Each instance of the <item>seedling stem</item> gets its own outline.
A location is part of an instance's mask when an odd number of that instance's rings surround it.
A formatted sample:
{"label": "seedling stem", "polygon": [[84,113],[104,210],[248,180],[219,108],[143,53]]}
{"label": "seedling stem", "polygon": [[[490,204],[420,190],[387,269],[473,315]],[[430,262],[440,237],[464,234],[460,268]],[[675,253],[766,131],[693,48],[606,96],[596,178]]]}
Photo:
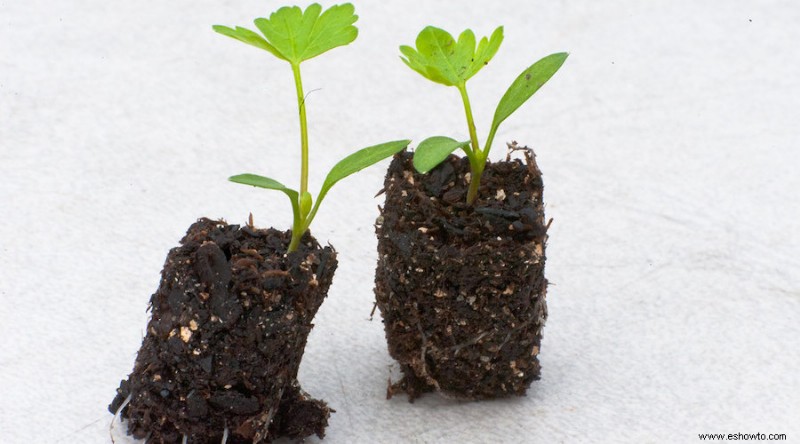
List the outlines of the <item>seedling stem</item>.
{"label": "seedling stem", "polygon": [[305,100],[299,64],[291,63],[297,95],[300,124],[301,140],[301,166],[300,189],[300,196],[308,190],[308,177],[309,173],[308,166],[308,156],[309,158],[307,119],[306,113]]}
{"label": "seedling stem", "polygon": [[332,186],[342,179],[399,152],[407,147],[409,140],[398,140],[364,148],[344,158],[331,169],[324,181],[315,201],[308,191],[309,161],[308,130],[305,101],[300,70],[301,63],[337,47],[348,45],[358,36],[358,30],[353,24],[359,17],[355,15],[353,5],[348,3],[333,6],[325,10],[316,2],[303,10],[297,6],[280,8],[267,18],[257,18],[254,23],[262,35],[245,28],[216,25],[212,28],[217,32],[268,52],[281,60],[289,62],[292,70],[296,89],[300,124],[301,168],[299,191],[287,187],[272,178],[251,174],[241,174],[228,178],[234,182],[279,191],[290,199],[293,215],[291,238],[287,253],[297,251],[301,240],[314,218],[322,201]]}

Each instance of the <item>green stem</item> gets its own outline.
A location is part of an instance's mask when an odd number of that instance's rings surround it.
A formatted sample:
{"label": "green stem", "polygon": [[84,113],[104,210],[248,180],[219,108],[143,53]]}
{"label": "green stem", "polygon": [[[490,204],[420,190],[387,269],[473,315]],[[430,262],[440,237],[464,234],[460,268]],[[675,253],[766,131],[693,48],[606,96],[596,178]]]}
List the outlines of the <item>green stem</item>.
{"label": "green stem", "polygon": [[292,239],[288,251],[289,252],[295,251],[298,247],[303,234],[309,229],[310,225],[318,211],[321,202],[327,194],[327,190],[323,189],[318,196],[317,199],[308,215],[304,217],[299,207],[297,209],[298,212],[295,216],[295,224],[292,233]]}
{"label": "green stem", "polygon": [[321,202],[324,198],[327,192],[323,189],[318,196],[316,201],[313,206],[312,209],[302,222],[303,232],[309,229],[311,223],[316,215]]}
{"label": "green stem", "polygon": [[304,231],[297,229],[292,229],[292,236],[291,241],[288,248],[287,253],[290,253],[296,251],[300,243]]}
{"label": "green stem", "polygon": [[300,240],[306,231],[303,228],[303,214],[300,208],[300,198],[292,199],[292,194],[286,193],[292,203],[292,215],[294,216],[292,219],[292,239],[286,252],[289,253],[296,250],[300,245]]}
{"label": "green stem", "polygon": [[287,252],[288,253],[296,251],[300,243],[302,237],[305,232],[303,217],[300,210],[299,197],[297,200],[292,202],[293,218],[293,224],[291,232],[292,234],[291,240]]}
{"label": "green stem", "polygon": [[306,230],[305,224],[299,206],[300,204],[299,199],[307,192],[308,184],[308,134],[305,101],[301,77],[299,64],[291,63],[293,73],[297,96],[300,125],[301,139],[301,166],[300,191],[298,194],[298,202],[292,204],[295,213],[292,231],[292,237],[288,249],[288,253],[296,251]]}
{"label": "green stem", "polygon": [[470,185],[468,190],[467,199],[467,204],[472,205],[476,199],[482,175],[483,169],[484,164],[478,162],[474,163],[471,163],[471,172]]}
{"label": "green stem", "polygon": [[466,150],[470,162],[471,172],[470,185],[467,196],[467,203],[471,205],[476,199],[485,160],[479,145],[471,107],[466,89],[465,82],[457,86],[461,95],[467,120],[472,147],[472,155]]}
{"label": "green stem", "polygon": [[484,151],[482,154],[482,163],[485,164],[487,158],[497,130],[497,127],[496,127],[491,128],[491,129],[484,147]]}
{"label": "green stem", "polygon": [[476,159],[473,163],[471,160],[471,167],[472,173],[470,185],[467,196],[467,203],[471,205],[476,199],[482,175],[497,128],[492,128],[486,142],[483,150],[476,157]]}
{"label": "green stem", "polygon": [[299,64],[291,63],[296,88],[299,113],[301,136],[301,171],[300,196],[307,192],[308,184],[308,141],[307,122],[305,102]]}
{"label": "green stem", "polygon": [[463,83],[457,86],[461,95],[465,110],[472,147],[473,153],[477,155],[481,153],[480,147],[478,141],[473,117],[470,103],[465,84]]}

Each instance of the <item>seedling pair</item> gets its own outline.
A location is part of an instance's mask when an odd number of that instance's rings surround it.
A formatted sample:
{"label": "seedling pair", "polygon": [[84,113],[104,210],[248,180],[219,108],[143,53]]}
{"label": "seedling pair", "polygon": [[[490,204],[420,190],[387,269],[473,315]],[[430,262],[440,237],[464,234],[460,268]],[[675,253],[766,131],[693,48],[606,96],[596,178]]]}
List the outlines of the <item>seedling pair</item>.
{"label": "seedling pair", "polygon": [[[408,140],[393,141],[365,148],[350,155],[334,166],[324,181],[315,201],[308,191],[308,134],[305,101],[300,70],[301,63],[334,48],[352,43],[359,33],[354,24],[357,19],[352,4],[335,5],[323,12],[321,5],[314,3],[303,11],[298,7],[282,7],[267,18],[257,18],[254,23],[264,36],[243,27],[213,26],[215,31],[266,51],[290,64],[294,77],[300,121],[301,173],[299,190],[292,189],[273,179],[253,174],[242,174],[229,178],[235,182],[283,192],[290,199],[293,213],[292,239],[288,251],[296,250],[303,235],[308,229],[329,189],[338,181],[400,151],[408,145]],[[465,83],[488,64],[498,50],[503,40],[503,27],[498,27],[489,38],[484,37],[476,44],[475,34],[468,29],[461,33],[457,41],[447,32],[429,25],[421,31],[416,40],[416,49],[409,46],[400,46],[405,64],[429,80],[458,89],[464,106],[470,140],[460,141],[444,136],[429,137],[418,145],[413,162],[416,169],[423,174],[430,171],[457,149],[462,149],[468,158],[471,170],[470,185],[467,195],[467,204],[474,203],[491,146],[499,126],[549,80],[566,60],[568,53],[556,53],[539,60],[522,72],[510,86],[498,104],[486,142],[481,148]]]}
{"label": "seedling pair", "polygon": [[[223,443],[231,433],[236,441],[263,442],[282,435],[294,438],[324,434],[330,410],[323,402],[310,399],[300,388],[295,378],[316,310],[325,298],[337,265],[336,252],[330,247],[320,247],[312,238],[303,246],[304,255],[286,255],[274,248],[274,238],[285,239],[278,230],[260,230],[261,236],[227,223],[203,218],[192,225],[178,248],[170,250],[157,292],[150,298],[153,311],[133,372],[122,382],[109,409],[130,419],[128,432],[138,437],[151,436],[154,441],[173,442],[182,434],[184,443],[191,437],[221,438]],[[510,289],[514,282],[527,282],[527,293],[511,296],[492,283],[476,282],[475,294],[491,295],[496,314],[468,324],[464,318],[452,329],[456,311],[443,310],[444,322],[429,328],[445,333],[431,335],[429,340],[446,338],[439,349],[445,354],[453,343],[464,344],[444,359],[456,367],[458,384],[467,384],[471,399],[522,392],[538,374],[537,350],[544,318],[543,239],[538,246],[509,237],[504,245],[512,247],[511,261],[486,261],[484,276],[507,276]],[[302,62],[353,41],[358,35],[353,5],[345,4],[325,9],[315,3],[307,8],[285,7],[254,22],[261,34],[239,27],[214,26],[215,31],[261,49],[290,64],[295,82],[300,123],[301,171],[299,189],[288,188],[277,180],[252,174],[231,176],[230,181],[280,191],[289,197],[294,217],[288,251],[296,251],[331,187],[344,178],[404,149],[410,141],[398,140],[364,148],[344,158],[330,170],[315,199],[308,190],[309,162],[308,132],[301,69]],[[460,142],[441,136],[424,140],[413,159],[419,171],[428,171],[459,146],[467,153],[473,173],[469,200],[473,202],[496,128],[560,68],[567,54],[554,54],[531,66],[514,83],[500,102],[485,148],[479,147],[465,84],[494,56],[502,40],[502,27],[476,45],[472,31],[464,31],[457,42],[445,31],[428,27],[417,38],[417,49],[401,47],[407,64],[427,78],[459,89],[466,111],[471,141]],[[393,316],[412,356],[403,364],[404,372],[414,370],[421,353],[424,379],[439,384],[429,376],[426,337],[412,338],[406,326],[422,322],[415,298],[446,297],[437,280],[420,275],[416,280],[427,282],[429,291],[400,288],[392,296],[398,316]],[[444,274],[463,265],[464,242],[455,247],[436,251],[425,259],[427,249],[416,250],[434,269],[441,262]],[[494,347],[502,332],[512,339],[502,352],[508,365],[486,366],[484,358],[499,353]],[[541,214],[542,201],[527,196],[518,202]],[[388,197],[402,195],[387,189],[387,206],[403,208],[408,201]],[[497,330],[497,320],[509,313],[514,321],[507,332]],[[503,229],[503,225],[484,224],[475,219],[481,230]],[[410,264],[388,269],[397,275],[413,268]],[[508,300],[520,296],[527,302],[510,306]],[[455,335],[478,337],[482,341],[457,340]],[[479,243],[478,248],[494,249],[497,244]],[[463,379],[464,369],[472,371],[472,380]],[[439,316],[439,309],[428,311],[428,318]],[[376,288],[386,281],[376,274]],[[486,378],[499,383],[484,387]],[[379,246],[393,242],[380,237]],[[516,184],[527,184],[527,180],[511,180]],[[423,350],[412,350],[420,342]],[[395,255],[401,262],[408,257]]]}

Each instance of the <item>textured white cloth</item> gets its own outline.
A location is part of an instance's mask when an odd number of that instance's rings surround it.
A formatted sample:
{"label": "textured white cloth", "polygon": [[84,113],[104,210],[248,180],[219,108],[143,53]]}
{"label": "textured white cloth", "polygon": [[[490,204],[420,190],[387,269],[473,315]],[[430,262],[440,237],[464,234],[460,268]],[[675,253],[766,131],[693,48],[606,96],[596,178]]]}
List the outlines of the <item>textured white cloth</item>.
{"label": "textured white cloth", "polygon": [[[335,162],[357,148],[388,140],[443,135],[466,138],[467,132],[457,92],[425,80],[399,62],[398,44],[411,44],[421,27],[431,23],[455,32],[471,26],[481,36],[505,24],[505,41],[495,59],[468,84],[481,140],[485,138],[496,103],[518,73],[539,57],[564,49],[572,53],[561,72],[501,127],[491,159],[504,157],[503,141],[517,140],[536,149],[545,176],[547,216],[554,218],[548,251],[549,313],[541,356],[543,376],[523,399],[461,404],[430,395],[411,405],[401,398],[384,400],[387,379],[399,377],[387,352],[380,318],[369,320],[377,243],[372,230],[385,163],[347,179],[333,189],[311,230],[340,251],[340,266],[310,338],[299,377],[305,389],[335,407],[325,443],[697,442],[699,433],[786,433],[791,441],[800,439],[800,198],[797,110],[800,99],[800,7],[791,0],[762,2],[632,1],[454,1],[390,0],[357,2],[360,36],[354,44],[303,64],[310,125],[312,192]],[[290,68],[266,53],[211,32],[211,24],[246,25],[280,5],[264,1],[5,1],[0,1],[0,437],[3,443],[108,443],[111,417],[105,410],[119,381],[130,372],[148,315],[145,310],[166,254],[196,218],[208,215],[241,224],[252,210],[257,226],[289,227],[290,213],[284,196],[226,182],[228,175],[251,171],[296,184],[299,168],[299,137]]]}

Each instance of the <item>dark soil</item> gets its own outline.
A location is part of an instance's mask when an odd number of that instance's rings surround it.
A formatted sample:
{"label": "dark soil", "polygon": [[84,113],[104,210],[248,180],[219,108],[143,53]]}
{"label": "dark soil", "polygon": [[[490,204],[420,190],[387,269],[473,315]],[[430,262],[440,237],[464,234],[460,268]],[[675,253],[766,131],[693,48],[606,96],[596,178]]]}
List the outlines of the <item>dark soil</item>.
{"label": "dark soil", "polygon": [[296,377],[314,316],[326,295],[337,265],[336,252],[330,247],[322,247],[307,233],[298,251],[285,255],[291,233],[202,219],[190,227],[180,246],[171,250],[165,263],[159,288],[149,301],[152,315],[132,373],[120,386],[108,410],[115,412],[130,395],[130,402],[120,413],[127,421],[129,433],[150,443],[181,443],[185,434],[189,443],[220,443],[226,426],[230,432],[227,443],[263,443],[281,436],[299,438],[315,434],[322,438],[331,411],[324,402],[311,399],[300,389]]}
{"label": "dark soil", "polygon": [[542,198],[543,185],[541,175],[530,150],[523,150],[526,161],[514,160],[487,164],[475,206],[466,205],[468,161],[453,155],[427,175],[416,174],[412,165],[412,153],[404,152],[395,156],[388,170],[384,186],[386,201],[376,225],[379,258],[376,273],[376,299],[382,315],[391,356],[400,363],[403,379],[390,387],[388,395],[405,391],[411,400],[425,392],[438,391],[447,396],[472,400],[525,394],[532,381],[540,377],[539,353],[543,326],[547,316],[545,299],[547,282],[544,276],[546,231]]}

